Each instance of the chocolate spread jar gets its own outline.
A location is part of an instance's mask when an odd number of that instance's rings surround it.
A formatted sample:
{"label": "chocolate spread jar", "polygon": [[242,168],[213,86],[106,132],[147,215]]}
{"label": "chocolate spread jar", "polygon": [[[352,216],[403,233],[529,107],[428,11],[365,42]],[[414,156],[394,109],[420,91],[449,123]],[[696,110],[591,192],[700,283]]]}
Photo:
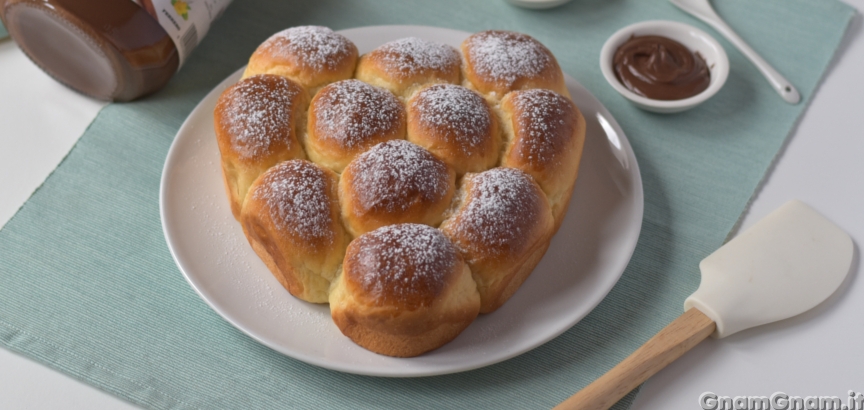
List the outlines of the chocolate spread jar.
{"label": "chocolate spread jar", "polygon": [[98,99],[128,101],[153,92],[163,87],[182,64],[208,30],[212,21],[222,13],[231,0],[0,0],[0,16],[9,33],[28,57],[55,79],[75,90]]}

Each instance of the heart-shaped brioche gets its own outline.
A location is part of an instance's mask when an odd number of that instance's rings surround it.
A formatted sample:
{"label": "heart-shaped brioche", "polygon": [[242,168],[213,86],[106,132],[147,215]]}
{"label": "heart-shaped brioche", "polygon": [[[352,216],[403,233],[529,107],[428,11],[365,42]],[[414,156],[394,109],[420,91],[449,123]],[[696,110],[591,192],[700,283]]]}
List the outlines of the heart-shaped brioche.
{"label": "heart-shaped brioche", "polygon": [[565,88],[563,74],[550,50],[528,35],[504,31],[486,31],[469,36],[458,49],[424,39],[408,38],[389,42],[358,58],[356,46],[346,38],[324,27],[289,28],[268,38],[253,54],[243,78],[220,96],[213,116],[230,205],[250,244],[281,284],[293,295],[311,303],[330,303],[331,316],[342,333],[364,348],[381,354],[403,357],[419,355],[455,339],[479,314],[493,312],[511,298],[538,264],[565,215],[577,176],[585,135],[585,121]]}

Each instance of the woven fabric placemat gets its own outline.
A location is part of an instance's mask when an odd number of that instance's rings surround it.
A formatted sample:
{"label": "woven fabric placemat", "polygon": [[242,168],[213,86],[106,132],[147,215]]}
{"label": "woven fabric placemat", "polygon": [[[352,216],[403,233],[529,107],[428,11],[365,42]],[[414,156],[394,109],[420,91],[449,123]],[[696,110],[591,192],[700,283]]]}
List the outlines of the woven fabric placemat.
{"label": "woven fabric placemat", "polygon": [[[728,83],[716,96],[698,108],[678,115],[657,115],[635,109],[605,83],[598,66],[599,49],[608,36],[625,25],[648,19],[678,20],[712,31],[662,0],[577,0],[549,12],[517,9],[501,1],[290,1],[240,0],[231,6],[165,90],[138,102],[107,105],[55,171],[0,233],[0,345],[139,405],[152,408],[533,408],[550,408],[602,374],[681,313],[683,300],[699,285],[697,262],[721,245],[733,227],[809,101],[844,34],[855,10],[837,1],[795,0],[727,0],[716,2],[718,13],[798,87],[805,101],[795,106],[784,103],[743,56],[722,39],[732,63]],[[159,219],[159,180],[167,151],[183,119],[210,89],[244,63],[258,44],[277,30],[304,23],[326,25],[336,29],[385,24],[419,24],[475,31],[494,28],[521,31],[536,37],[554,52],[564,71],[582,83],[608,107],[625,131],[639,159],[646,199],[642,234],[630,264],[613,291],[587,318],[553,341],[507,362],[460,374],[412,379],[393,379],[358,376],[318,368],[278,354],[241,333],[210,310],[183,279],[167,250]],[[617,405],[626,409],[633,395]]]}

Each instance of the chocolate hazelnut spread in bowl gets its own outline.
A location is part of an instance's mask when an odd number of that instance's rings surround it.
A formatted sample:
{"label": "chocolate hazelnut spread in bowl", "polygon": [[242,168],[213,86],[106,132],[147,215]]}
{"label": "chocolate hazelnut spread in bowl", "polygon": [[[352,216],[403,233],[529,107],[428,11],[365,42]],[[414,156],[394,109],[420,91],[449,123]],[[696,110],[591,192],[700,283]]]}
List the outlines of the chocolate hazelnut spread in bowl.
{"label": "chocolate hazelnut spread in bowl", "polygon": [[686,24],[669,21],[647,21],[625,27],[611,36],[601,50],[600,65],[605,78],[616,91],[640,108],[659,113],[672,113],[684,111],[701,104],[719,91],[728,76],[729,65],[727,56],[721,45],[707,33]]}
{"label": "chocolate hazelnut spread in bowl", "polygon": [[662,36],[647,35],[649,36],[633,36],[616,50],[613,60],[613,66],[616,77],[624,86],[635,93],[652,99],[663,100],[679,100],[695,96],[708,88],[710,81],[710,72],[704,59],[698,52],[692,52],[679,42]]}

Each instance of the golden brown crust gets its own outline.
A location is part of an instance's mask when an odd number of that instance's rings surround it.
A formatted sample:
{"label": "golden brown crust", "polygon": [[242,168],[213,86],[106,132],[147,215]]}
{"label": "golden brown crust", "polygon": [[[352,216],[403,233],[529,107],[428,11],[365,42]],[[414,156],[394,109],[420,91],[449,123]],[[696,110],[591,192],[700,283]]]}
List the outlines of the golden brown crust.
{"label": "golden brown crust", "polygon": [[297,137],[304,124],[305,112],[309,97],[301,86],[287,79],[271,75],[261,75],[247,78],[228,88],[219,97],[214,112],[214,127],[221,156],[223,178],[230,202],[233,215],[237,218],[249,187],[260,174],[280,161],[306,157]]}
{"label": "golden brown crust", "polygon": [[332,318],[343,333],[364,348],[384,355],[414,357],[451,341],[480,314],[495,311],[516,292],[542,258],[563,219],[577,175],[585,134],[585,120],[570,100],[559,65],[548,49],[528,35],[502,31],[477,32],[464,41],[460,49],[413,38],[390,42],[359,58],[355,44],[326,28],[306,26],[285,30],[266,40],[252,55],[243,80],[220,96],[214,118],[225,183],[234,212],[252,248],[291,295],[310,302],[330,303]]}
{"label": "golden brown crust", "polygon": [[427,84],[442,83],[459,84],[461,74],[461,57],[458,51],[451,46],[417,38],[411,37],[387,43],[364,55],[360,58],[355,75],[359,80],[388,89],[395,94],[404,98],[408,97],[414,89]]}
{"label": "golden brown crust", "polygon": [[408,140],[422,146],[453,168],[460,177],[467,172],[479,172],[493,167],[498,160],[501,141],[500,129],[497,118],[485,100],[475,92],[457,85],[440,84],[427,87],[414,94],[408,103]]}
{"label": "golden brown crust", "polygon": [[463,68],[467,86],[480,92],[496,102],[510,91],[535,88],[549,89],[569,97],[562,72],[553,54],[540,42],[525,34],[508,31],[490,30],[473,34],[466,39],[461,46],[465,63]]}
{"label": "golden brown crust", "polygon": [[305,140],[305,147],[311,160],[339,173],[358,155],[379,143],[394,139],[404,139],[406,131],[406,116],[404,107],[394,95],[386,90],[355,80],[344,80],[329,85],[321,89],[314,97],[309,110],[307,136]]}
{"label": "golden brown crust", "polygon": [[479,311],[480,299],[468,268],[459,256],[455,248],[439,230],[421,224],[399,224],[384,227],[360,236],[349,245],[342,272],[330,294],[331,315],[342,332],[363,347],[381,354],[403,357],[415,356],[441,346],[454,338],[473,321]]}
{"label": "golden brown crust", "polygon": [[568,99],[549,90],[534,89],[509,93],[501,103],[501,111],[504,117],[505,129],[509,136],[502,161],[502,166],[517,168],[533,176],[547,196],[556,219],[556,226],[560,226],[577,176],[585,138],[585,121],[579,109]]}
{"label": "golden brown crust", "polygon": [[386,225],[410,222],[436,226],[443,220],[443,213],[448,208],[455,190],[455,172],[443,162],[419,146],[404,140],[392,140],[377,145],[359,156],[344,170],[340,182],[340,196],[342,204],[342,215],[350,234],[357,236]]}
{"label": "golden brown crust", "polygon": [[274,275],[291,294],[306,301],[317,303],[327,303],[330,283],[335,277],[350,238],[344,231],[339,218],[337,187],[338,175],[304,160],[292,160],[280,163],[261,175],[253,184],[242,209],[240,221],[249,242]]}
{"label": "golden brown crust", "polygon": [[481,313],[488,313],[494,311],[509,299],[536,266],[548,246],[555,225],[551,210],[544,194],[530,176],[521,171],[511,168],[496,168],[479,174],[467,174],[463,182],[458,205],[452,216],[442,223],[441,228],[445,235],[452,240],[471,269],[482,300]]}
{"label": "golden brown crust", "polygon": [[358,58],[358,50],[350,40],[326,27],[314,26],[300,26],[287,29],[273,35],[260,45],[252,55],[243,76],[244,78],[258,74],[274,74],[294,80],[313,93],[319,88],[329,83],[352,77]]}

